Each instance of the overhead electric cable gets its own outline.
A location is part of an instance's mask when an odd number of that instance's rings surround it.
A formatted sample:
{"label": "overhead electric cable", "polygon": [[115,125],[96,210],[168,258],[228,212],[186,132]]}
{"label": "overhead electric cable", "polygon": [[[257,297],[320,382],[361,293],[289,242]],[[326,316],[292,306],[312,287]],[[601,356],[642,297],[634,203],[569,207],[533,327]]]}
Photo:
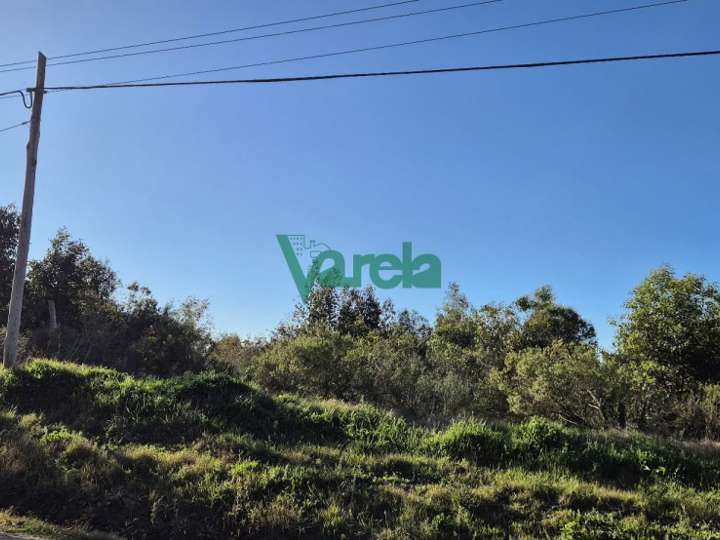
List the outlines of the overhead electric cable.
{"label": "overhead electric cable", "polygon": [[[468,72],[541,68],[606,63],[699,57],[720,55],[720,50],[699,51],[621,56],[538,62],[443,68],[393,71],[331,74],[289,77],[223,80],[170,82],[164,83],[137,83],[93,85],[82,85],[46,87],[46,90],[61,91],[70,91],[108,89],[172,87],[242,84],[260,84],[300,82],[341,79],[440,74]],[[28,87],[28,91],[35,90]]]}
{"label": "overhead electric cable", "polygon": [[258,62],[241,65],[149,77],[109,84],[122,84],[135,83],[206,74],[288,63],[374,51],[414,45],[511,30],[552,24],[634,11],[687,2],[689,0],[671,0],[622,8],[535,21],[474,31],[409,41],[359,48],[336,51],[332,52]]}
{"label": "overhead electric cable", "polygon": [[[249,41],[273,37],[283,36],[322,30],[334,29],[356,25],[380,22],[422,15],[433,14],[502,2],[504,0],[482,0],[473,2],[428,10],[411,12],[333,24],[285,31],[223,40],[164,48],[102,56],[50,63],[48,67],[92,62],[169,52]],[[34,69],[34,65],[25,67],[17,67],[0,70],[3,73]]]}
{"label": "overhead electric cable", "polygon": [[[55,60],[131,49],[195,39],[265,28],[282,25],[309,21],[387,8],[419,2],[421,0],[402,0],[393,2],[359,8],[328,13],[248,26],[185,36],[113,47],[59,55],[49,57],[48,60]],[[0,67],[6,67],[27,64],[35,64],[35,60],[18,61],[4,64],[0,64]]]}
{"label": "overhead electric cable", "polygon": [[30,121],[26,121],[4,128],[0,129],[0,132],[3,132],[11,130],[16,128],[21,127],[28,124],[29,122]]}

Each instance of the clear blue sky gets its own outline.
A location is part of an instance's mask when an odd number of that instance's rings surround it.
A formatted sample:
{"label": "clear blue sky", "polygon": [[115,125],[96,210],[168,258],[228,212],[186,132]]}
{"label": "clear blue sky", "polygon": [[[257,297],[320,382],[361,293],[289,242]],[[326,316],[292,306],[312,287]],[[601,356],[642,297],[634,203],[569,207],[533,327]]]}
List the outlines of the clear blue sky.
{"label": "clear blue sky", "polygon": [[[444,282],[457,281],[475,304],[513,299],[544,284],[553,285],[560,301],[576,308],[596,325],[603,345],[613,341],[608,317],[618,315],[633,286],[660,263],[719,279],[718,214],[720,207],[720,58],[522,71],[311,83],[273,86],[119,90],[47,95],[44,113],[31,256],[41,256],[59,226],[87,242],[98,257],[107,258],[126,284],[137,279],[164,301],[192,295],[209,299],[216,329],[244,334],[264,334],[289,313],[298,295],[274,235],[297,232],[327,243],[345,254],[399,252],[404,239],[442,259]],[[693,0],[674,6],[404,48],[216,74],[222,78],[418,68],[719,48],[720,1]],[[383,0],[247,1],[4,1],[0,26],[0,63],[33,58],[38,49],[52,55],[235,27],[370,5]],[[631,1],[507,0],[499,4],[416,18],[153,56],[49,68],[47,85],[107,82],[382,44],[639,4]],[[0,203],[21,202],[26,132],[24,128],[0,134]],[[444,294],[441,290],[396,290],[387,293],[399,306],[414,307],[431,319]],[[337,19],[346,20],[451,5],[453,1],[423,0],[415,4]],[[0,127],[25,120],[27,114],[17,100],[0,100]],[[33,73],[0,73],[0,90],[32,86]]]}

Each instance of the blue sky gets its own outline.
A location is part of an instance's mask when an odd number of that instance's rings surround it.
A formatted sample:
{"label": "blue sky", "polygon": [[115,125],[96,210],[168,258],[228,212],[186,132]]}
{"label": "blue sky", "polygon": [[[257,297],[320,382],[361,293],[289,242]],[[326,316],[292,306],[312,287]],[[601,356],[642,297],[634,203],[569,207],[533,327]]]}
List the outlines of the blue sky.
{"label": "blue sky", "polygon": [[[443,261],[443,282],[457,281],[475,304],[511,300],[544,284],[552,284],[561,302],[573,306],[594,323],[604,346],[613,342],[608,318],[619,314],[632,288],[652,269],[664,263],[720,280],[718,240],[720,106],[720,59],[710,58],[551,69],[265,86],[122,90],[47,95],[44,109],[31,256],[40,257],[61,225],[88,243],[97,256],[108,259],[125,283],[138,279],[164,301],[191,295],[209,299],[216,330],[263,335],[289,314],[298,294],[274,236],[279,233],[304,233],[345,253],[400,253],[402,241],[412,241],[417,252],[432,252]],[[720,1],[691,0],[687,3],[629,13],[396,49],[229,72],[200,78],[236,78],[488,64],[719,48]],[[0,63],[33,58],[38,48],[51,55],[218,30],[371,5],[372,0],[296,1],[36,1],[7,0],[0,23]],[[383,44],[640,4],[631,1],[507,0],[497,4],[402,20],[158,55],[48,68],[47,85],[110,82]],[[0,134],[0,203],[21,203],[26,129]],[[385,293],[401,307],[411,307],[432,318],[444,295],[442,290],[395,290]],[[319,22],[324,23],[447,6],[451,1],[423,0],[415,4]],[[23,121],[27,115],[18,100],[1,100],[0,127]],[[33,72],[0,73],[0,91],[33,85]]]}

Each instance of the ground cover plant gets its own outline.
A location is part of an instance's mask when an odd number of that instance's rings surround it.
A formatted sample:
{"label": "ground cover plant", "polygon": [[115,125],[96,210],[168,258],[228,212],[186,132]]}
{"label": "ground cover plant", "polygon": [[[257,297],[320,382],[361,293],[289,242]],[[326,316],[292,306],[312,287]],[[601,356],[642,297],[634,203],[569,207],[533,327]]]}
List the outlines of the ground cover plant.
{"label": "ground cover plant", "polygon": [[189,538],[285,538],[292,537],[345,538],[546,537],[577,538],[720,538],[720,449],[711,444],[682,442],[634,433],[579,429],[537,417],[517,423],[490,423],[468,417],[440,429],[420,427],[375,406],[268,393],[229,374],[208,372],[164,379],[134,377],[114,370],[41,359],[0,375],[0,506],[13,510],[3,518],[6,522],[25,520],[50,537],[68,537]]}

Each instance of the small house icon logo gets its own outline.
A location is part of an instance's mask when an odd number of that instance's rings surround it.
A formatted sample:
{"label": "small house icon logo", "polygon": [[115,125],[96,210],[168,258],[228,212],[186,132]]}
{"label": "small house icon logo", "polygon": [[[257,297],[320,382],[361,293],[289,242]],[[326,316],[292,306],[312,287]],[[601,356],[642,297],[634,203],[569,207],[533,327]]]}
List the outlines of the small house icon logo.
{"label": "small house icon logo", "polygon": [[297,258],[302,259],[309,257],[313,262],[322,252],[332,250],[326,243],[313,240],[307,240],[305,234],[295,234],[293,235],[286,235],[289,241]]}

